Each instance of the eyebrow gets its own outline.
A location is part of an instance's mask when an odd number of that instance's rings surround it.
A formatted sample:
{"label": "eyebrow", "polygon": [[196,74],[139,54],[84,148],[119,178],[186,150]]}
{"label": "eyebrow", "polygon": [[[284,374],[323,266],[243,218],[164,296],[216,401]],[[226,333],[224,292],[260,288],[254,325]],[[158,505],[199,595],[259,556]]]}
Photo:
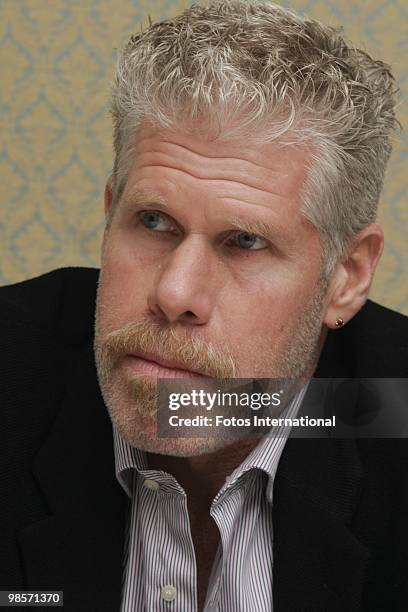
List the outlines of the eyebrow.
{"label": "eyebrow", "polygon": [[138,191],[129,194],[123,198],[122,205],[123,207],[128,208],[134,207],[142,204],[148,208],[151,208],[155,206],[159,206],[164,209],[171,211],[168,205],[164,199],[160,194],[153,192],[144,192]]}
{"label": "eyebrow", "polygon": [[[253,220],[245,219],[239,216],[235,216],[225,220],[233,229],[251,234],[258,235],[265,238],[275,238],[277,233],[277,228],[263,220]],[[160,194],[153,192],[145,192],[137,191],[127,195],[123,200],[123,206],[126,208],[131,208],[135,206],[143,205],[148,209],[154,209],[159,206],[163,210],[167,212],[171,216],[172,210],[165,200]]]}

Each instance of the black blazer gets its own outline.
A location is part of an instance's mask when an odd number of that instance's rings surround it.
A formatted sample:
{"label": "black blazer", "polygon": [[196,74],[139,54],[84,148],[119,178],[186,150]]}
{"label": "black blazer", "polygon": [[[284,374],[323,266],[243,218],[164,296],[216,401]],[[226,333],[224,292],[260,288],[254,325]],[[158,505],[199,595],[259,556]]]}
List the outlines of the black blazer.
{"label": "black blazer", "polygon": [[[129,501],[115,478],[111,424],[97,384],[92,345],[97,269],[67,268],[0,289],[1,352],[0,363],[0,589],[64,590],[64,612],[119,611],[120,605],[125,521]],[[273,527],[274,585],[274,612],[303,611],[404,611],[408,609],[407,576],[408,445],[406,440],[291,439],[286,443],[274,485]],[[342,329],[329,333],[315,376],[330,377],[408,377],[408,318],[370,302]]]}

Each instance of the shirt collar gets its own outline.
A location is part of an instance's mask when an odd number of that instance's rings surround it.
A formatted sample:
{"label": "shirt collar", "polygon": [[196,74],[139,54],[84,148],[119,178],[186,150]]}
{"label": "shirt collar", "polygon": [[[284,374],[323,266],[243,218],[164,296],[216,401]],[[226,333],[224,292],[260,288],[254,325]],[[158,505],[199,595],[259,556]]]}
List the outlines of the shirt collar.
{"label": "shirt collar", "polygon": [[[260,469],[268,475],[266,494],[268,501],[272,503],[273,484],[280,458],[287,439],[290,433],[290,427],[282,425],[278,427],[274,427],[262,437],[257,445],[234,471],[227,477],[226,481],[214,499],[215,503],[225,491],[231,487],[247,472],[252,469]],[[132,446],[125,441],[113,424],[113,434],[116,478],[130,498],[132,494],[132,482],[134,471],[141,472],[149,469],[146,452]],[[279,417],[293,419],[297,415],[309,384],[306,383]]]}
{"label": "shirt collar", "polygon": [[[268,480],[266,495],[269,502],[272,503],[273,484],[280,458],[287,440],[291,431],[291,426],[282,425],[277,427],[272,427],[270,431],[261,438],[258,444],[253,450],[234,471],[229,478],[228,483],[229,486],[238,480],[243,474],[251,469],[258,468],[267,474]],[[282,419],[294,419],[298,413],[308,387],[308,382],[302,388],[295,396],[279,417]],[[220,494],[223,492],[221,488]]]}

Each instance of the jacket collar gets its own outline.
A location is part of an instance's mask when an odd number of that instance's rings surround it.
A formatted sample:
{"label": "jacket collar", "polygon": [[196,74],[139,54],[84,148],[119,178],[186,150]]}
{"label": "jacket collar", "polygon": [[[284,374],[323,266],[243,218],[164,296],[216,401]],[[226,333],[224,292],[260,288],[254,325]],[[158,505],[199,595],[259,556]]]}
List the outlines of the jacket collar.
{"label": "jacket collar", "polygon": [[274,488],[273,527],[274,537],[274,611],[279,612],[291,609],[320,610],[360,610],[363,579],[368,553],[367,548],[357,540],[349,529],[360,495],[362,483],[362,471],[354,440],[326,439],[288,439],[276,476]]}
{"label": "jacket collar", "polygon": [[81,350],[73,380],[67,383],[68,389],[58,416],[48,437],[34,461],[31,487],[36,488],[44,509],[42,516],[37,514],[37,521],[26,527],[18,534],[27,587],[38,589],[64,589],[64,607],[68,610],[118,610],[120,605],[125,523],[127,498],[115,477],[113,451],[112,428],[97,382],[91,341]]}
{"label": "jacket collar", "polygon": [[[363,471],[355,439],[315,438],[308,437],[303,439],[291,437],[287,442],[281,458],[274,485],[273,529],[274,533],[274,565],[273,576],[274,612],[284,612],[290,609],[339,611],[343,610],[356,611],[361,609],[362,587],[369,554],[367,547],[358,540],[351,531],[351,524],[357,508],[363,486]],[[355,374],[348,365],[348,352],[342,345],[340,334],[336,332],[329,332],[315,376],[328,379],[317,386],[311,385],[302,408],[307,410],[307,405],[316,389],[323,389],[335,379],[342,379],[353,383],[345,385],[346,395],[342,395],[340,405],[333,403],[333,395],[329,393],[319,404],[322,411],[321,417],[344,412],[345,405],[349,415],[358,414],[364,403],[362,396],[355,392]]]}

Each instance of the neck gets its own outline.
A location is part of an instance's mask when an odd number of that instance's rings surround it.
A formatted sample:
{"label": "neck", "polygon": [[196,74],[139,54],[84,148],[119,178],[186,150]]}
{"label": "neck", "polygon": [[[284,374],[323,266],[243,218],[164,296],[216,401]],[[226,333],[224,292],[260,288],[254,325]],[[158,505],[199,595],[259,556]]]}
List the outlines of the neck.
{"label": "neck", "polygon": [[234,471],[257,445],[260,437],[248,436],[234,441],[226,446],[206,454],[189,457],[182,457],[149,453],[148,458],[149,468],[166,471],[174,476],[186,493],[189,499],[196,502],[208,511],[212,501],[224,483],[227,476]]}

